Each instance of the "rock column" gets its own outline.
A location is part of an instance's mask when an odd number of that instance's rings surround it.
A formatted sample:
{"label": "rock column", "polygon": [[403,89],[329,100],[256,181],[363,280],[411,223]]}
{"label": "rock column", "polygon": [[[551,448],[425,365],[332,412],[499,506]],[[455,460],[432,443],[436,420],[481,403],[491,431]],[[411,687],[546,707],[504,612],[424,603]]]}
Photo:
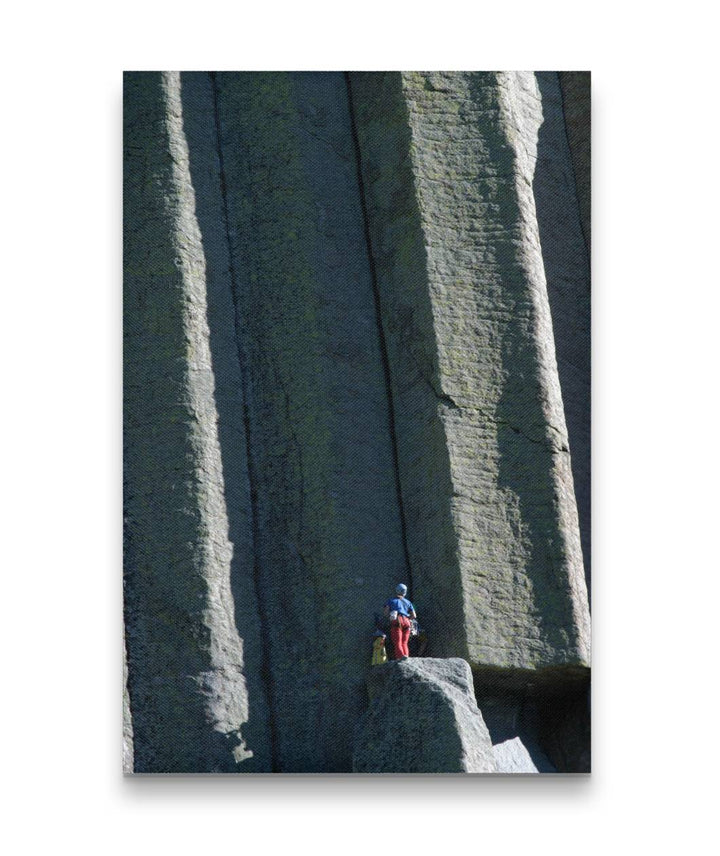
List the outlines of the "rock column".
{"label": "rock column", "polygon": [[[223,247],[218,156],[212,133],[212,91],[198,86],[192,96],[206,119],[187,127],[179,73],[128,73],[125,78],[124,152],[124,262],[124,338],[125,614],[135,772],[229,772],[271,770],[269,718],[262,678],[261,642],[253,572],[252,515],[247,469],[240,376],[232,310],[227,245]],[[216,212],[212,229],[201,232],[197,213],[209,194]],[[204,181],[194,188],[189,141],[195,137],[195,173],[201,169]]]}
{"label": "rock column", "polygon": [[344,771],[350,770],[353,728],[365,704],[364,671],[369,661],[373,614],[407,574],[392,445],[392,432],[368,250],[366,243],[345,80],[343,74],[221,73],[213,76],[235,290],[237,332],[246,380],[251,483],[256,513],[256,541],[261,612],[272,677],[271,694],[279,769],[289,772]]}
{"label": "rock column", "polygon": [[476,670],[532,670],[583,667],[589,664],[589,614],[568,440],[533,190],[539,132],[543,122],[541,93],[535,75],[519,73],[352,73],[351,87],[361,152],[363,182],[392,377],[401,486],[415,594],[445,653],[466,656]]}

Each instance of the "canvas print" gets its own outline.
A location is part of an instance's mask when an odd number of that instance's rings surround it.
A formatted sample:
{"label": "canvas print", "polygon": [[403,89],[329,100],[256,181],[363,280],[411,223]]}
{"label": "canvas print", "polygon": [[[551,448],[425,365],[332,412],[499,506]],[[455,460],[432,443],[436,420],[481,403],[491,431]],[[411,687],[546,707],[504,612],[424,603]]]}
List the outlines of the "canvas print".
{"label": "canvas print", "polygon": [[590,772],[590,76],[588,72],[132,72],[124,74],[124,768],[127,773],[557,774]]}

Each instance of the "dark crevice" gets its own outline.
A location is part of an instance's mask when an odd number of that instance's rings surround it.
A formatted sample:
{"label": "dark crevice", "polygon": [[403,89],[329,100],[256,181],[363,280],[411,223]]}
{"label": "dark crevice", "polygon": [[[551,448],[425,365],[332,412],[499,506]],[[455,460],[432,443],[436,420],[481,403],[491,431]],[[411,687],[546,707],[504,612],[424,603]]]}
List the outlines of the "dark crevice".
{"label": "dark crevice", "polygon": [[412,568],[408,544],[406,518],[402,495],[394,403],[391,373],[386,340],[382,321],[381,302],[377,273],[373,251],[366,197],[362,172],[361,155],[349,72],[345,72],[345,81],[347,90],[349,115],[355,155],[357,178],[363,221],[366,248],[371,276],[375,312],[388,405],[388,417],[391,442],[397,499],[400,516],[402,540],[407,576],[407,583],[412,593],[413,587]]}
{"label": "dark crevice", "polygon": [[585,245],[588,263],[588,272],[590,268],[590,244],[589,237],[586,233],[582,213],[582,208],[578,186],[578,180],[569,133],[567,125],[567,117],[565,103],[565,96],[560,78],[560,74],[556,73],[558,81],[558,88],[560,96],[560,101],[563,119],[563,127],[567,144],[571,169],[573,176],[575,196],[580,223],[580,227]]}
{"label": "dark crevice", "polygon": [[532,179],[539,239],[547,285],[547,293],[553,328],[557,368],[569,444],[574,491],[578,514],[584,569],[589,601],[591,596],[591,433],[591,385],[592,369],[590,357],[592,336],[591,277],[590,146],[589,75],[585,72],[555,72],[546,74],[536,73],[536,82],[542,96],[544,120],[539,129],[537,143],[539,161]]}
{"label": "dark crevice", "polygon": [[248,398],[248,363],[237,331],[241,325],[239,289],[233,258],[233,254],[229,226],[229,211],[222,144],[218,99],[218,86],[215,72],[209,72],[212,88],[214,118],[222,201],[222,215],[228,251],[230,281],[235,316],[233,326],[240,372],[243,402],[243,419],[245,434],[246,454],[250,492],[250,505],[253,541],[253,576],[255,597],[259,614],[262,655],[262,676],[268,708],[272,772],[279,772],[277,737],[273,702],[269,647],[267,633],[269,622],[261,592],[258,552],[259,536],[258,538],[256,476],[253,463]]}

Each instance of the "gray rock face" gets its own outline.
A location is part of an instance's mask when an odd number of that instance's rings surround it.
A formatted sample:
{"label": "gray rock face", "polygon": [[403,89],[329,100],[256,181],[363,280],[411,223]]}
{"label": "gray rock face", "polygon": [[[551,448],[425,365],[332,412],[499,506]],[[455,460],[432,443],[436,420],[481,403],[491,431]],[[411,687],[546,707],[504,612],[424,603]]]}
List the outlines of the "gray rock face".
{"label": "gray rock face", "polygon": [[562,96],[566,131],[571,154],[583,231],[589,256],[591,248],[591,73],[587,71],[558,72]]}
{"label": "gray rock face", "polygon": [[[407,574],[391,438],[392,434],[345,83],[343,74],[184,74],[128,76],[126,221],[136,227],[126,239],[126,383],[128,620],[134,631],[131,671],[145,674],[164,643],[152,613],[164,614],[177,658],[147,678],[199,688],[198,719],[208,703],[240,707],[222,721],[249,715],[258,727],[240,766],[221,752],[229,770],[342,771],[351,767],[351,732],[363,708],[367,637],[373,612]],[[192,650],[180,637],[207,633],[205,621],[213,621],[236,672],[198,671],[182,658]],[[139,677],[130,694],[153,723],[168,722],[154,707],[153,693]],[[152,759],[143,762],[146,734],[136,728],[137,769],[165,769],[153,737]],[[211,605],[204,581],[225,586]],[[138,505],[138,490],[154,491],[155,504]],[[187,553],[187,574],[177,572],[176,554]],[[178,433],[176,444],[155,445],[171,429]],[[365,621],[347,621],[348,603]],[[253,663],[243,679],[241,650]],[[181,753],[174,763],[196,769]],[[235,610],[235,637],[226,624]],[[183,591],[185,578],[198,589]],[[184,479],[189,495],[178,494]]]}
{"label": "gray rock face", "polygon": [[[591,422],[590,403],[591,368],[590,362],[591,308],[589,247],[583,233],[584,218],[578,200],[583,198],[575,178],[564,109],[569,101],[563,97],[556,72],[535,74],[542,103],[542,123],[538,131],[537,158],[533,180],[533,192],[549,302],[552,315],[557,366],[568,432],[575,495],[577,503],[586,580],[589,587],[591,550],[590,527],[591,506],[590,437]],[[586,228],[589,236],[589,196]],[[578,156],[581,164],[586,158]]]}
{"label": "gray rock face", "polygon": [[[167,73],[128,73],[125,78],[124,407],[126,702],[126,764],[138,772],[340,772],[352,769],[354,728],[365,710],[372,617],[400,579],[408,583],[434,657],[467,658],[478,686],[521,694],[540,674],[544,688],[588,679],[589,615],[582,552],[589,515],[589,285],[581,190],[584,144],[566,121],[583,98],[556,76],[515,73]],[[422,749],[417,764],[439,763],[477,772],[491,764],[466,667],[452,660],[414,660],[373,670],[370,682],[396,677],[408,698],[439,714],[449,753]],[[576,707],[566,706],[544,726],[558,769],[586,764],[586,734],[575,727]]]}
{"label": "gray rock face", "polygon": [[445,659],[413,658],[370,668],[368,681],[371,705],[358,730],[353,758],[353,771],[367,773],[488,773],[496,770],[490,737],[474,697],[471,671],[468,664],[459,658]]}
{"label": "gray rock face", "polygon": [[463,653],[475,668],[536,669],[589,664],[589,614],[569,448],[533,191],[538,134],[543,122],[542,97],[533,73],[360,73],[351,75],[372,244],[392,378],[400,476],[415,597],[425,608],[426,623],[442,640],[442,653]]}
{"label": "gray rock face", "polygon": [[122,745],[123,771],[126,774],[132,773],[134,769],[132,719],[129,696],[127,688],[127,671],[126,652],[124,642],[123,645],[123,741]]}
{"label": "gray rock face", "polygon": [[535,773],[539,772],[526,748],[518,736],[509,740],[493,745],[493,754],[497,772],[506,774],[527,773]]}
{"label": "gray rock face", "polygon": [[[174,73],[125,75],[124,387],[125,567],[126,637],[136,772],[238,771],[270,768],[269,719],[262,681],[261,637],[254,586],[251,517],[240,390],[226,257],[221,244],[200,233],[183,110],[180,75]],[[214,193],[216,211],[221,212],[217,154],[210,135],[212,126],[199,122],[196,152],[204,159],[205,193]],[[209,321],[212,317],[220,327],[216,341],[210,341]],[[221,454],[220,437],[233,446],[225,457]]]}
{"label": "gray rock face", "polygon": [[255,539],[260,600],[272,679],[270,687],[278,769],[285,771],[341,771],[350,769],[352,731],[364,704],[363,674],[372,615],[406,573],[386,388],[345,82],[343,74],[220,74],[215,78],[218,132],[222,151],[236,306],[236,329],[246,375],[251,480],[256,518]]}

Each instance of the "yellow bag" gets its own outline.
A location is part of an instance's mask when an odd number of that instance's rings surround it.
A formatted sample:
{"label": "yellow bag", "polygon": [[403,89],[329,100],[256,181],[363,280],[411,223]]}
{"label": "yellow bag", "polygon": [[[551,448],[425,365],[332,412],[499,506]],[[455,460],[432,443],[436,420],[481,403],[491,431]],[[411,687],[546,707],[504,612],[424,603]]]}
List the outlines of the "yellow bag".
{"label": "yellow bag", "polygon": [[373,651],[371,665],[379,665],[387,662],[387,655],[385,647],[385,637],[376,637],[373,643]]}

